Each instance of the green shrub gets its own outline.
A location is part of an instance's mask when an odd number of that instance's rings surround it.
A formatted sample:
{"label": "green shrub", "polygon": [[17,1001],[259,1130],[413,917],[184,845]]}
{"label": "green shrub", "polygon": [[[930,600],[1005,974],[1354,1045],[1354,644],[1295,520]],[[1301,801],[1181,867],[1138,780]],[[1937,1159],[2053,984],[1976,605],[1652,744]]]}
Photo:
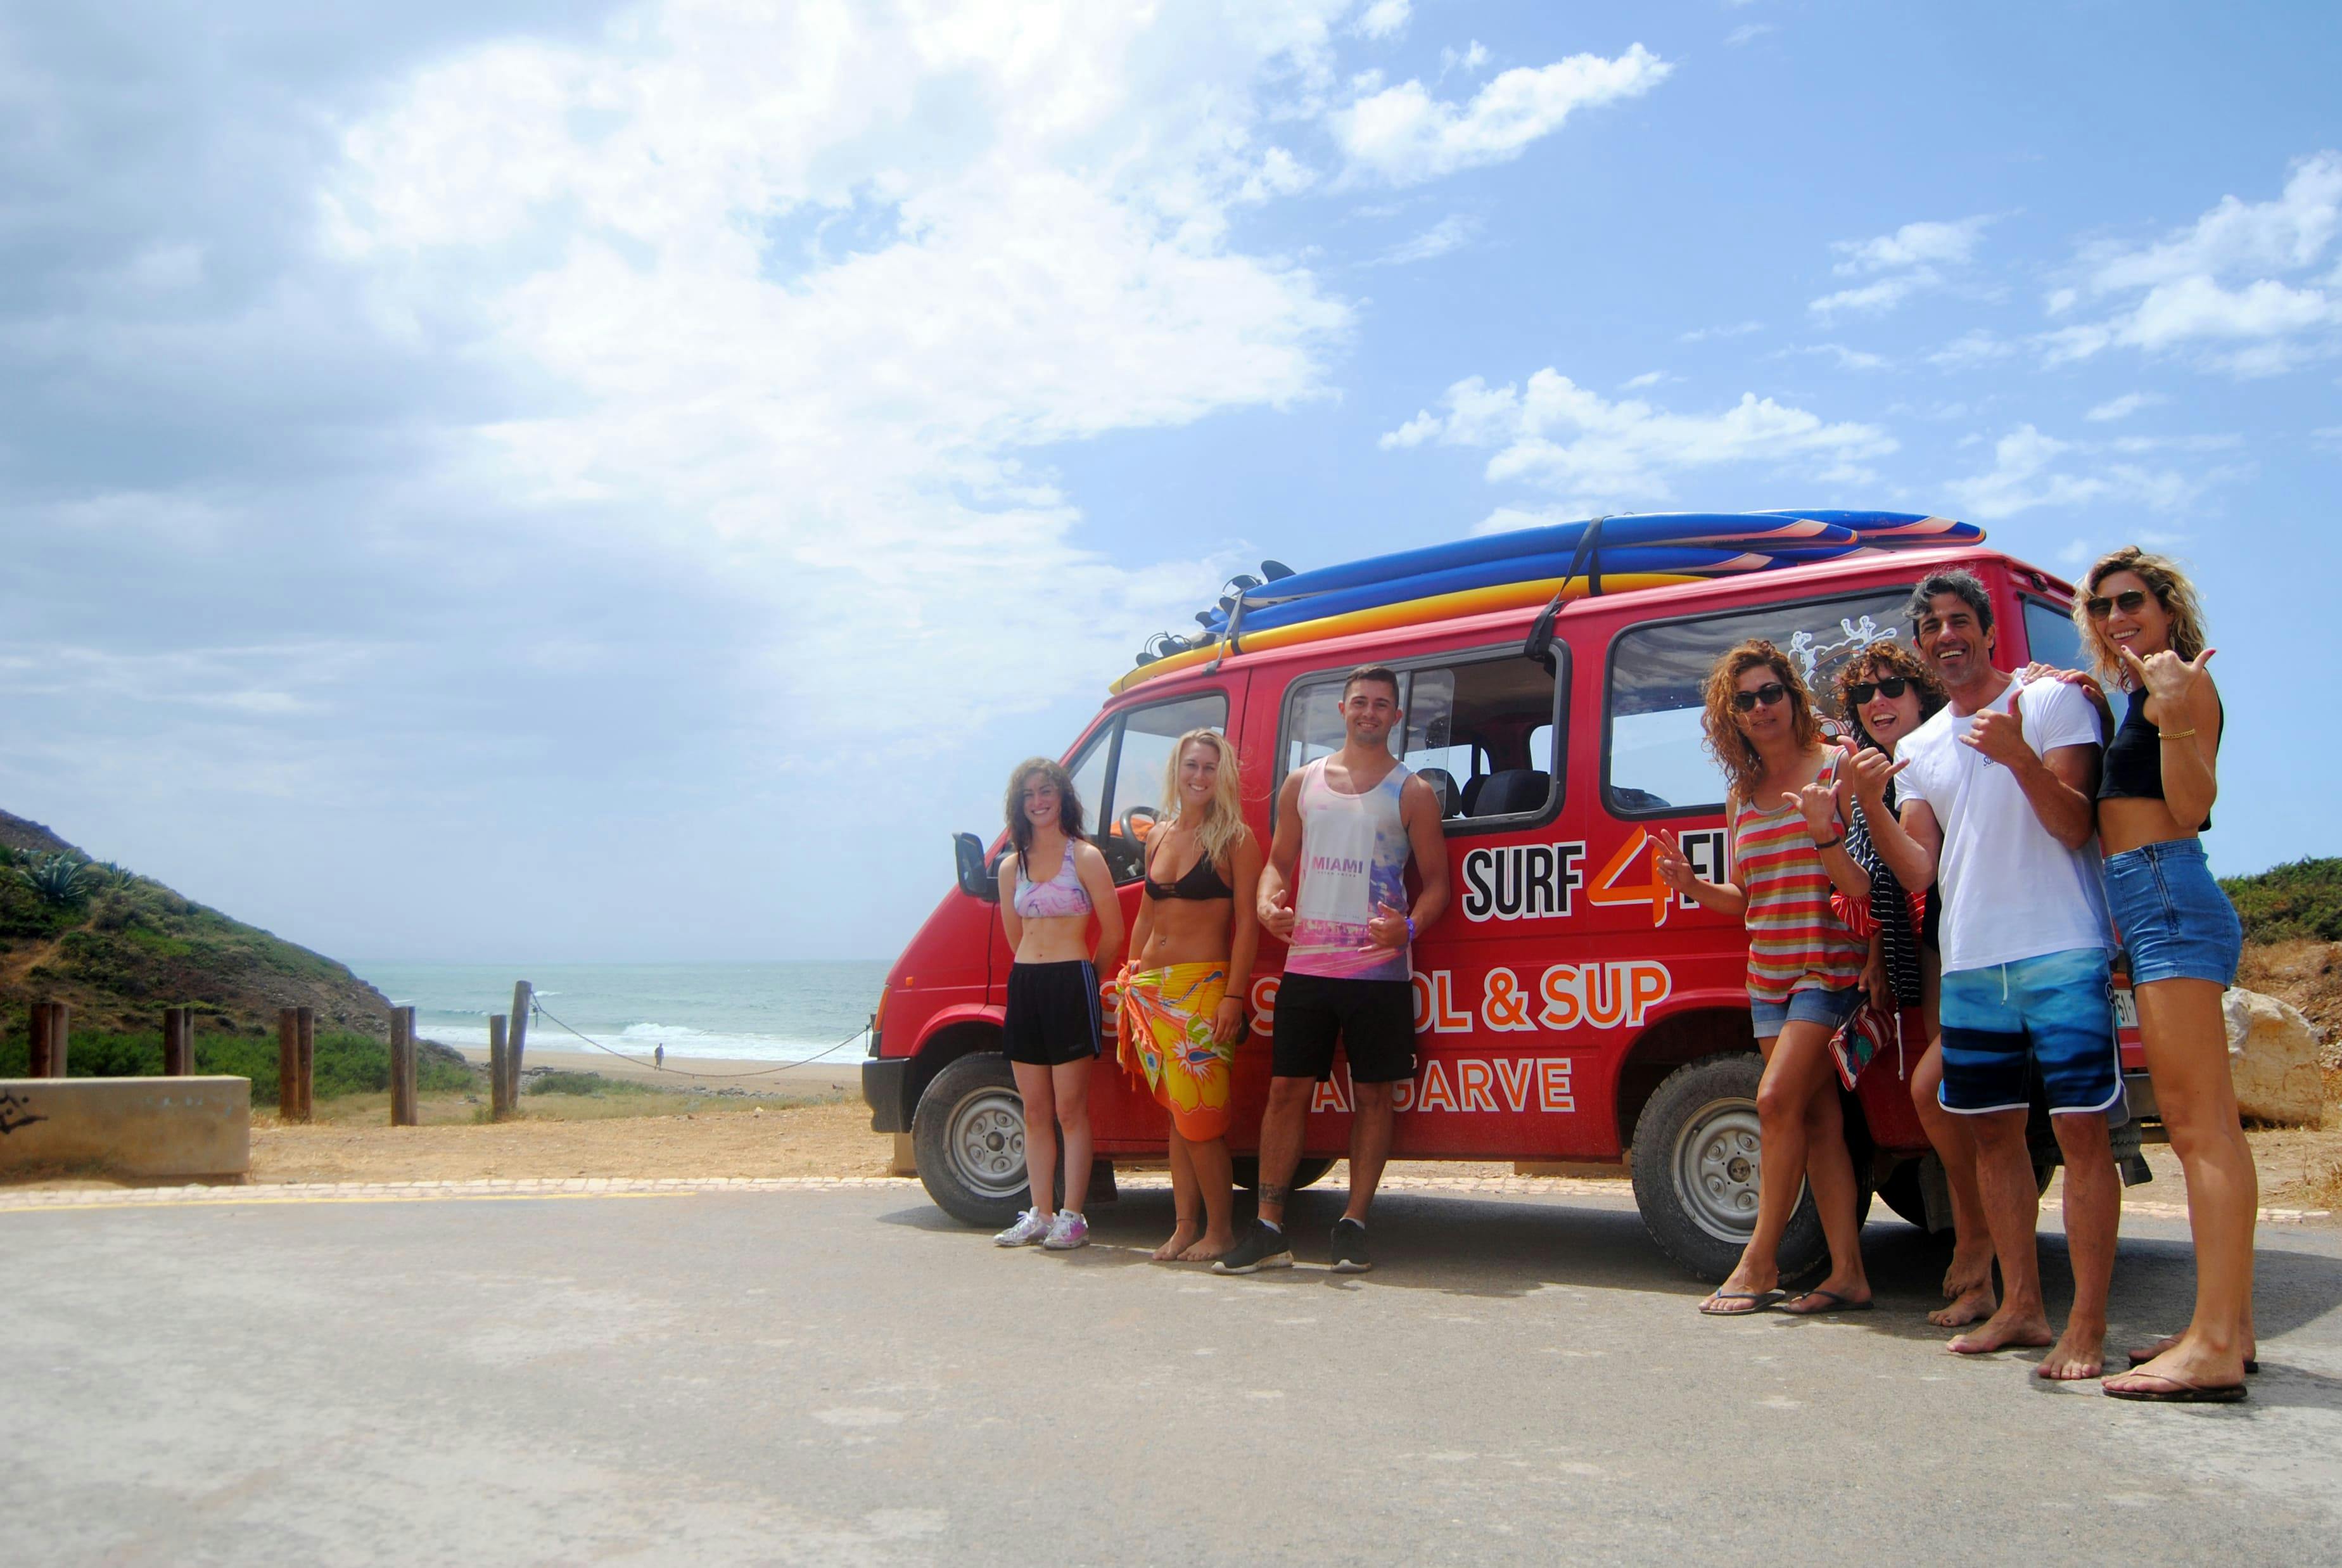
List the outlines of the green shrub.
{"label": "green shrub", "polygon": [[2342,941],[2342,858],[2328,857],[2287,863],[2254,875],[2222,880],[2220,884],[2237,907],[2248,942],[2269,943],[2291,940]]}
{"label": "green shrub", "polygon": [[86,861],[65,853],[33,857],[28,863],[16,868],[15,875],[46,904],[55,907],[66,907],[79,904],[102,880],[100,873]]}
{"label": "green shrub", "polygon": [[[314,1098],[323,1101],[355,1094],[384,1093],[389,1089],[389,1053],[386,1042],[352,1032],[321,1032],[315,1036],[312,1067]],[[74,1078],[156,1076],[163,1073],[161,1033],[73,1032],[67,1048],[67,1074]],[[255,1105],[276,1105],[280,1095],[279,1045],[274,1035],[197,1034],[194,1044],[197,1074],[249,1077]],[[462,1092],[477,1087],[475,1070],[425,1053],[417,1063],[418,1089],[425,1092]],[[20,1029],[13,1028],[0,1043],[0,1078],[23,1076],[28,1069],[28,1044]]]}
{"label": "green shrub", "polygon": [[657,1093],[656,1086],[637,1081],[608,1078],[596,1073],[562,1071],[533,1076],[527,1080],[525,1092],[533,1094],[551,1094],[582,1095],[630,1094]]}

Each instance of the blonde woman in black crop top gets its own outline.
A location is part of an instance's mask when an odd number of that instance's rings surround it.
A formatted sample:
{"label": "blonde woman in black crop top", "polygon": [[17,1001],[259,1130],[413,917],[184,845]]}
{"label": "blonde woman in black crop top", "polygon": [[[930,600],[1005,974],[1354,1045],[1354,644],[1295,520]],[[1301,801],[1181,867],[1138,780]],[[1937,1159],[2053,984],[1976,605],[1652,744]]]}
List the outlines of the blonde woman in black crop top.
{"label": "blonde woman in black crop top", "polygon": [[2126,950],[2157,1104],[2184,1169],[2198,1273],[2194,1318],[2183,1333],[2130,1354],[2135,1370],[2106,1379],[2107,1394],[2133,1400],[2197,1403],[2242,1400],[2255,1350],[2251,1300],[2257,1174],[2240,1125],[2228,1064],[2222,994],[2235,977],[2242,934],[2234,908],[2212,877],[2197,834],[2210,824],[2223,717],[2194,587],[2174,562],[2130,546],[2105,556],[2088,571],[2075,615],[2106,685],[2127,693],[2128,709],[2106,755],[2097,812],[2111,911]]}

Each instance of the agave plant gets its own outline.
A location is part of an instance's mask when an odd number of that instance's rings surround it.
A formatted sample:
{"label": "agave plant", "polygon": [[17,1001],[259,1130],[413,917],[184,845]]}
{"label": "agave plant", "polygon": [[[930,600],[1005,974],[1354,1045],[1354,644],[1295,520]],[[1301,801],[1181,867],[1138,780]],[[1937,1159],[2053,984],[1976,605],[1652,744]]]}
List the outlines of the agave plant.
{"label": "agave plant", "polygon": [[46,904],[53,906],[73,905],[85,898],[98,879],[96,871],[85,861],[65,852],[31,857],[15,868],[18,878]]}

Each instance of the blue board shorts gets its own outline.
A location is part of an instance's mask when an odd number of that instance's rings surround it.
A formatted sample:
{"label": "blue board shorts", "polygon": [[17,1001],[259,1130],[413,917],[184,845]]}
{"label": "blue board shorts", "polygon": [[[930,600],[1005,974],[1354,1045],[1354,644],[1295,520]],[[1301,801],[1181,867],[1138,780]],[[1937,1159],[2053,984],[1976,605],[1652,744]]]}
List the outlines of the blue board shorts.
{"label": "blue board shorts", "polygon": [[2110,993],[2108,954],[2100,948],[2065,951],[1997,965],[1944,974],[1941,980],[1942,1080],[1937,1097],[1944,1109],[1967,1115],[2028,1108],[2028,1063],[2039,1066],[2051,1114],[2105,1113],[2122,1104],[2123,1089]]}
{"label": "blue board shorts", "polygon": [[2233,904],[2214,880],[2199,841],[2184,839],[2147,844],[2109,857],[2105,865],[2109,908],[2127,954],[2133,985],[2177,978],[2211,981],[2226,986],[2234,984],[2241,952],[2242,926]]}

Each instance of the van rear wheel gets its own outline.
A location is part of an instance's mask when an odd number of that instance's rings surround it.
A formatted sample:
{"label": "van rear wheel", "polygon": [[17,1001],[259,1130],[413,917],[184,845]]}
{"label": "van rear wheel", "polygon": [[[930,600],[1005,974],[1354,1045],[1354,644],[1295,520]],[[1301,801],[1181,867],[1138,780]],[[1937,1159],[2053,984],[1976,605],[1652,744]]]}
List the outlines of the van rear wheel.
{"label": "van rear wheel", "polygon": [[[1310,1186],[1326,1175],[1337,1162],[1332,1159],[1304,1158],[1297,1164],[1291,1184],[1296,1191]],[[1234,1183],[1242,1190],[1257,1192],[1259,1183],[1259,1171],[1257,1156],[1233,1156],[1231,1163]]]}
{"label": "van rear wheel", "polygon": [[[1666,1253],[1705,1280],[1720,1283],[1736,1264],[1756,1225],[1761,1142],[1756,1100],[1763,1063],[1754,1053],[1713,1055],[1679,1068],[1664,1081],[1641,1113],[1631,1143],[1631,1171],[1637,1204],[1648,1232]],[[1829,1259],[1812,1195],[1803,1192],[1777,1251],[1778,1272],[1784,1283],[1810,1274]],[[1857,1222],[1867,1213],[1872,1193],[1866,1161],[1857,1161]]]}
{"label": "van rear wheel", "polygon": [[926,1086],[915,1111],[913,1138],[919,1177],[935,1203],[953,1217],[974,1227],[1000,1228],[1011,1223],[1028,1200],[1024,1110],[1008,1062],[996,1052],[978,1052],[948,1063]]}

